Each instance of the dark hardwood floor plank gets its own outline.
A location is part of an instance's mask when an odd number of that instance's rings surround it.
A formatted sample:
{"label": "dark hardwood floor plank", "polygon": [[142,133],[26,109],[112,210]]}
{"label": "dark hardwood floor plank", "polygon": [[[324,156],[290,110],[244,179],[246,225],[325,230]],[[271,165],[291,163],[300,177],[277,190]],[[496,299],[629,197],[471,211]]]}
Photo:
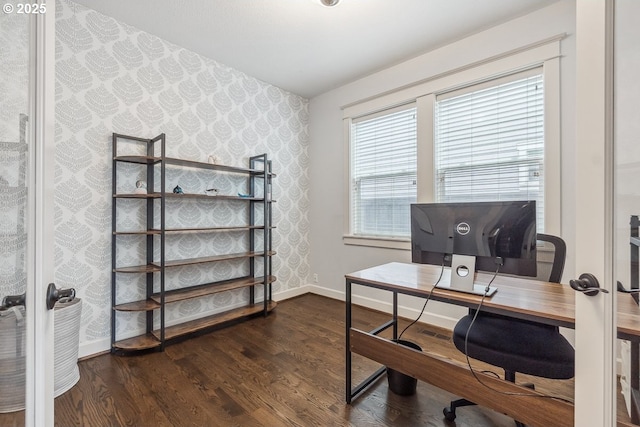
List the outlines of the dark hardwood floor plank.
{"label": "dark hardwood floor plank", "polygon": [[141,357],[133,357],[131,362],[137,364],[135,372],[138,380],[148,385],[151,394],[158,403],[159,410],[166,416],[171,425],[183,425],[187,419],[191,425],[207,425],[211,420],[219,417],[220,413],[216,411],[216,406],[208,404],[202,400],[199,390],[189,385],[188,377],[163,353],[154,353]]}
{"label": "dark hardwood floor plank", "polygon": [[227,347],[228,356],[234,359],[232,369],[228,369],[226,373],[231,380],[242,383],[243,387],[236,387],[234,396],[244,406],[257,404],[269,408],[276,413],[282,414],[289,419],[300,419],[303,425],[323,425],[323,415],[315,414],[311,411],[303,397],[301,384],[292,382],[287,370],[276,369],[266,370],[255,361],[248,358],[240,351]]}

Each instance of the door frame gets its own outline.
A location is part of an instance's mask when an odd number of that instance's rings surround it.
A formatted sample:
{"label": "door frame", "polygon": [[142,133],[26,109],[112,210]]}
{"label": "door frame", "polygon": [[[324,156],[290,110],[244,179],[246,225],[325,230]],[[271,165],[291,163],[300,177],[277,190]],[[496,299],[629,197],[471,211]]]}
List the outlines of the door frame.
{"label": "door frame", "polygon": [[594,297],[576,293],[576,337],[575,426],[613,427],[616,422],[616,372],[615,331],[616,295],[613,276],[613,240],[614,236],[613,203],[614,196],[613,117],[613,14],[614,0],[577,0],[576,5],[576,144],[575,167],[576,171],[575,230],[576,278],[582,273],[593,273],[600,281],[602,287],[608,290],[608,294],[599,293]]}
{"label": "door frame", "polygon": [[26,375],[25,426],[54,426],[54,378],[53,311],[46,308],[46,290],[48,283],[53,282],[54,258],[53,186],[55,151],[54,141],[55,131],[55,0],[38,0],[37,4],[44,5],[46,12],[30,15],[30,38],[29,131],[31,135],[28,162],[28,238],[26,307]]}

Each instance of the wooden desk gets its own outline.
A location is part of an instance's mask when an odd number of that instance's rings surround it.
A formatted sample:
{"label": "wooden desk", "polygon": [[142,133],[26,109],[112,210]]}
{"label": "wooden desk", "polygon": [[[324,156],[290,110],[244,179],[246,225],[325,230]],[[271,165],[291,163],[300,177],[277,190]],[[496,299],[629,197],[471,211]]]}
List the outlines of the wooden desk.
{"label": "wooden desk", "polygon": [[[397,308],[398,294],[427,298],[440,274],[441,267],[429,265],[397,263],[390,263],[346,275],[346,399],[348,403],[382,375],[387,367],[394,369],[487,407],[506,414],[530,426],[546,427],[550,425],[572,427],[574,418],[573,405],[568,402],[530,395],[543,396],[530,389],[475,371],[492,390],[479,383],[467,366],[435,354],[414,350],[377,336],[383,330],[393,327],[393,338],[397,339]],[[482,310],[486,311],[563,327],[573,328],[575,321],[575,292],[569,286],[509,276],[497,276],[492,284],[499,289],[493,297],[484,299]],[[393,299],[393,313],[390,321],[369,332],[352,328],[351,311],[352,288],[354,284],[391,291]],[[640,311],[629,295],[619,294],[618,323],[619,337],[637,342],[640,338]],[[352,387],[352,353],[356,353],[385,365],[355,387]],[[481,300],[480,296],[436,288],[430,299],[472,308],[477,307]],[[478,273],[475,283],[486,284],[492,278],[492,274]],[[442,280],[448,280],[450,272],[446,268]],[[524,393],[528,396],[517,396],[508,393]]]}

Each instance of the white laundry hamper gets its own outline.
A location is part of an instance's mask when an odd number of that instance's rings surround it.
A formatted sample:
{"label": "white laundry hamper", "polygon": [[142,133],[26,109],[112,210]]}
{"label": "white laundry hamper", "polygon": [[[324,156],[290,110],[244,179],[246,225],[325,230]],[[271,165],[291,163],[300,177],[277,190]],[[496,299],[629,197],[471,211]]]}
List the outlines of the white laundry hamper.
{"label": "white laundry hamper", "polygon": [[[23,306],[18,306],[0,312],[0,413],[19,411],[24,409],[26,368],[25,361],[26,342],[25,317],[25,311]],[[77,298],[71,301],[56,303],[54,317],[54,396],[58,397],[76,384],[80,377],[77,363],[78,357],[79,337],[82,303],[81,299]]]}
{"label": "white laundry hamper", "polygon": [[82,305],[82,299],[76,298],[68,302],[57,302],[54,308],[55,312],[54,316],[54,396],[57,397],[70,389],[79,381],[80,377],[78,365],[79,335]]}

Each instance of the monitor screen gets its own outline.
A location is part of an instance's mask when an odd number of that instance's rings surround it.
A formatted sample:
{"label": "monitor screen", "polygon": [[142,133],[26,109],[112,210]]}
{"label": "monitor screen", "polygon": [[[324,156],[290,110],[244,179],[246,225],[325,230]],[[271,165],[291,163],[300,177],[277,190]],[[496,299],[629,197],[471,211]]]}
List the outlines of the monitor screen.
{"label": "monitor screen", "polygon": [[476,257],[476,270],[495,272],[498,267],[497,260],[501,263],[498,272],[523,276],[536,276],[536,214],[535,201],[500,201],[496,202],[447,203],[411,204],[411,227],[412,261],[416,263],[441,264],[450,265],[450,258],[445,255],[468,255]]}

